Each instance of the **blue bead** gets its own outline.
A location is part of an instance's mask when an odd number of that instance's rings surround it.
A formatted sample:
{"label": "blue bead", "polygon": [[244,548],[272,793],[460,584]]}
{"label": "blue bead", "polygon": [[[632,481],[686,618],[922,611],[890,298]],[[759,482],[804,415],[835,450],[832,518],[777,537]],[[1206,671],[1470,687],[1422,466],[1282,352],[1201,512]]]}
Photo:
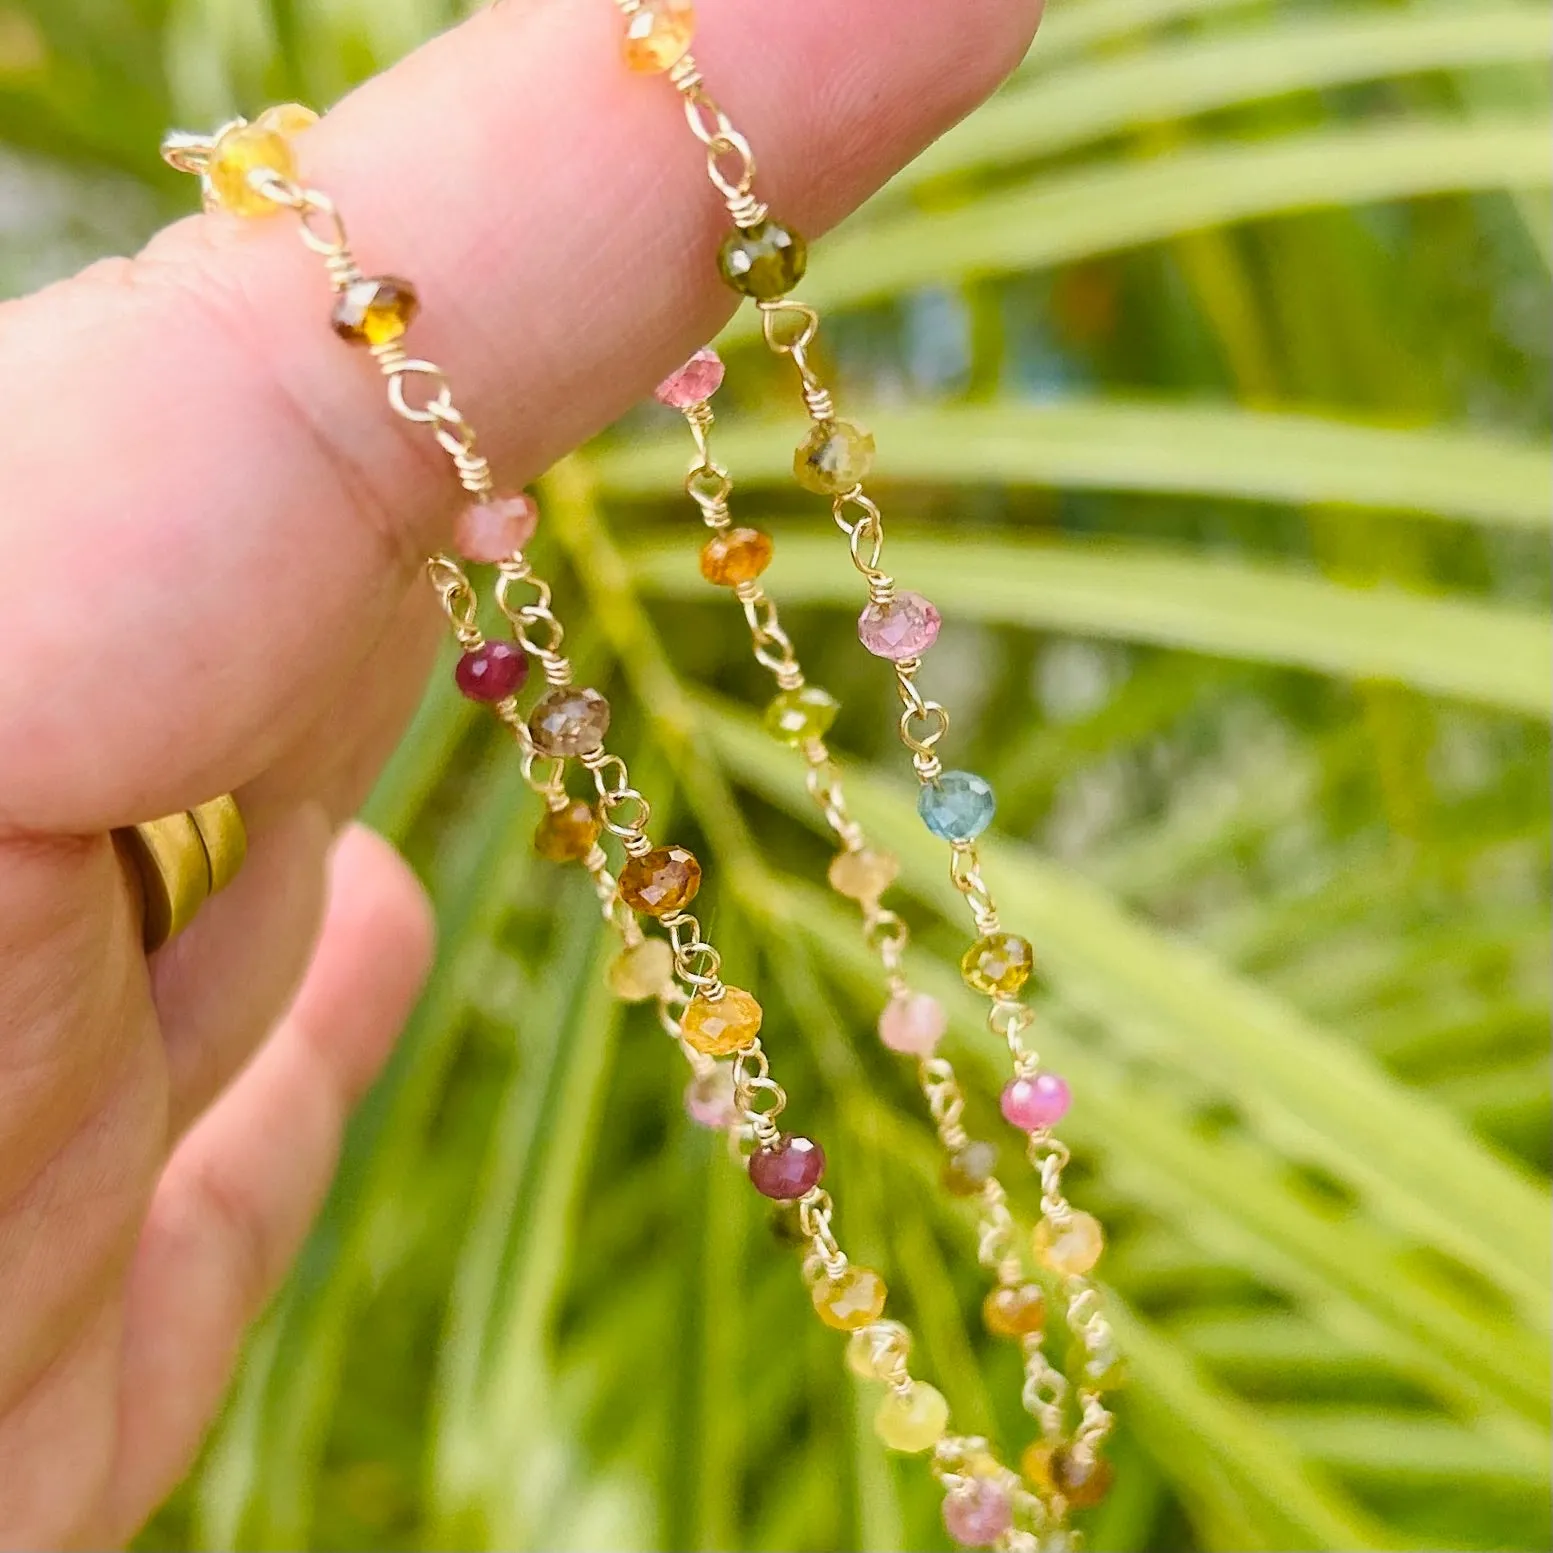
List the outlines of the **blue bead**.
{"label": "blue bead", "polygon": [[976,774],[963,771],[946,771],[934,783],[924,786],[919,794],[918,812],[928,829],[940,838],[953,842],[969,842],[986,830],[994,815],[996,803],[990,784]]}

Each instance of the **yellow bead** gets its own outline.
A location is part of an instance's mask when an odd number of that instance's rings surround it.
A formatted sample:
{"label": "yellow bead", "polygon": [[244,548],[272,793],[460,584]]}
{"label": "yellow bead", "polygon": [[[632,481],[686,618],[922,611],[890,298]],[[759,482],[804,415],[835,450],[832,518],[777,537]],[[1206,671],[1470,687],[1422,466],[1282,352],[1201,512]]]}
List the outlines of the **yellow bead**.
{"label": "yellow bead", "polygon": [[266,109],[255,122],[256,126],[292,138],[319,123],[319,115],[311,108],[299,103],[285,103]]}
{"label": "yellow bead", "polygon": [[874,436],[849,422],[827,421],[816,425],[794,455],[794,473],[798,483],[808,490],[824,495],[839,495],[855,488],[866,478],[872,468],[875,452]]}
{"label": "yellow bead", "polygon": [[690,0],[645,0],[640,8],[627,19],[624,52],[626,63],[631,70],[645,74],[663,73],[672,68],[688,51],[694,35],[695,25],[694,7]]}
{"label": "yellow bead", "polygon": [[763,1016],[761,1006],[753,996],[743,989],[727,985],[722,997],[714,1001],[700,995],[692,999],[681,1017],[681,1030],[684,1040],[693,1049],[709,1057],[730,1055],[747,1046],[759,1032]]}
{"label": "yellow bead", "polygon": [[332,315],[332,326],[339,336],[351,343],[374,347],[390,344],[402,338],[419,311],[419,297],[412,283],[395,277],[362,278],[351,283],[338,295]]}
{"label": "yellow bead", "polygon": [[887,1288],[881,1276],[871,1269],[849,1265],[839,1278],[819,1280],[812,1292],[814,1308],[823,1322],[835,1330],[852,1332],[876,1322],[883,1312],[887,1298]]}
{"label": "yellow bead", "polygon": [[622,951],[611,963],[606,973],[607,983],[616,996],[627,1002],[641,1002],[657,997],[670,983],[674,969],[674,956],[668,941],[657,938],[649,938]]}
{"label": "yellow bead", "polygon": [[875,1432],[882,1443],[892,1450],[914,1454],[930,1450],[943,1438],[948,1426],[949,1411],[947,1401],[937,1389],[922,1382],[913,1382],[906,1396],[892,1390],[882,1399],[874,1417]]}
{"label": "yellow bead", "polygon": [[828,879],[833,889],[846,898],[862,902],[876,902],[893,882],[899,873],[899,861],[891,854],[864,849],[855,852],[843,851],[832,860],[828,872]]}
{"label": "yellow bead", "polygon": [[1015,934],[998,931],[978,939],[964,955],[961,962],[962,976],[969,988],[989,996],[1013,996],[1024,986],[1033,969],[1033,949],[1029,941]]}
{"label": "yellow bead", "polygon": [[892,1380],[910,1352],[910,1332],[898,1322],[885,1320],[872,1323],[854,1331],[846,1347],[846,1363],[853,1374],[864,1380],[885,1381]]}
{"label": "yellow bead", "polygon": [[212,151],[206,171],[209,186],[221,208],[239,215],[251,217],[273,214],[283,207],[254,187],[250,180],[250,173],[268,171],[283,179],[296,180],[297,168],[293,151],[285,136],[272,129],[253,125],[234,127],[221,136]]}
{"label": "yellow bead", "polygon": [[812,740],[822,739],[834,723],[839,711],[839,703],[827,692],[818,686],[806,685],[798,689],[780,691],[768,705],[763,718],[763,725],[771,736],[797,749]]}
{"label": "yellow bead", "polygon": [[1086,1274],[1097,1264],[1105,1242],[1099,1221],[1087,1212],[1074,1210],[1060,1226],[1049,1218],[1043,1218],[1035,1227],[1031,1238],[1037,1259],[1051,1271],[1067,1276]]}

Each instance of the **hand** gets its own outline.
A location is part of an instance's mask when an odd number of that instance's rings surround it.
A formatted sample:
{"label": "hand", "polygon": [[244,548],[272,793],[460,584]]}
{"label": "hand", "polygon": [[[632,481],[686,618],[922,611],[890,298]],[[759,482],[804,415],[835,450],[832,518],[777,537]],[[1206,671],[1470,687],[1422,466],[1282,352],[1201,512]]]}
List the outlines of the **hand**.
{"label": "hand", "polygon": [[[420,887],[385,843],[348,823],[418,697],[441,623],[418,563],[444,540],[458,491],[437,451],[388,414],[377,374],[330,335],[327,288],[289,221],[197,216],[159,235],[138,259],[111,261],[0,312],[0,485],[0,1237],[0,1546],[104,1546],[129,1536],[186,1470],[224,1390],[243,1332],[287,1269],[328,1181],[351,1104],[376,1073],[426,971],[432,931]],[[606,0],[504,0],[357,92],[300,142],[305,177],[339,199],[364,266],[414,277],[426,307],[414,344],[447,368],[494,464],[516,486],[612,419],[715,331],[732,306],[710,263],[723,217],[670,91],[621,67],[618,16]],[[831,224],[992,88],[1026,48],[1038,0],[706,0],[696,54],[761,155],[762,191],[809,235]],[[107,832],[229,791],[250,824],[251,857],[235,884],[147,964],[133,894]]]}

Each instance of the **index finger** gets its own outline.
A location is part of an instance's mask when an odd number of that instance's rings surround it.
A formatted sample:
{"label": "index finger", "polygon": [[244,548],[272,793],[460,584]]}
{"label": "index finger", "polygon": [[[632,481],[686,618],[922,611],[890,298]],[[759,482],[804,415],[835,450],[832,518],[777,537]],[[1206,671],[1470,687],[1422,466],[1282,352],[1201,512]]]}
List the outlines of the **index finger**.
{"label": "index finger", "polygon": [[[9,431],[0,477],[9,499],[0,551],[0,824],[29,829],[93,831],[183,807],[251,780],[358,674],[427,551],[441,544],[459,491],[434,445],[388,414],[372,360],[350,354],[328,330],[329,289],[288,219],[245,222],[210,214],[163,232],[137,261],[117,261],[0,312],[0,419]],[[338,200],[364,267],[412,277],[424,303],[412,350],[444,365],[497,470],[518,484],[615,417],[717,327],[733,305],[711,262],[725,219],[671,92],[622,68],[618,15],[608,0],[545,0],[485,10],[359,90],[297,141],[304,179]],[[760,153],[763,191],[781,214],[812,234],[835,221],[990,89],[1025,49],[1037,0],[848,0],[845,22],[811,0],[704,0],[696,55]]]}

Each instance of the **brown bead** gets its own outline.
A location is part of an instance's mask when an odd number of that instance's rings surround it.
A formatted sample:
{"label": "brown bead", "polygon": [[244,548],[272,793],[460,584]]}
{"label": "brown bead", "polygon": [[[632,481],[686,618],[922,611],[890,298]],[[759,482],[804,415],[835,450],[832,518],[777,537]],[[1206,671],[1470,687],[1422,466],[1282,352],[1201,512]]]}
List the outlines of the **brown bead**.
{"label": "brown bead", "polygon": [[565,758],[588,754],[601,747],[611,719],[609,703],[601,694],[590,688],[558,687],[545,695],[531,711],[528,727],[535,747],[542,755]]}
{"label": "brown bead", "polygon": [[746,990],[726,985],[722,996],[714,1001],[698,994],[691,1000],[681,1017],[681,1033],[686,1043],[694,1050],[709,1056],[729,1056],[747,1046],[759,1032],[763,1017],[761,1005]]}
{"label": "brown bead", "polygon": [[942,1178],[945,1190],[954,1196],[971,1197],[981,1192],[986,1182],[996,1171],[998,1155],[996,1145],[976,1139],[951,1156],[945,1165]]}
{"label": "brown bead", "polygon": [[773,542],[768,534],[752,528],[735,527],[715,534],[704,545],[700,557],[700,569],[704,578],[713,585],[732,587],[754,580],[766,570],[773,556]]}
{"label": "brown bead", "polygon": [[370,346],[381,346],[401,340],[419,310],[419,298],[412,283],[395,277],[363,278],[350,283],[337,297],[332,316],[333,331],[348,342]]}
{"label": "brown bead", "polygon": [[1092,1463],[1079,1463],[1067,1446],[1038,1442],[1028,1447],[1021,1456],[1021,1470],[1032,1486],[1060,1493],[1072,1508],[1090,1508],[1102,1502],[1111,1485],[1114,1470],[1105,1458],[1096,1458]]}
{"label": "brown bead", "polygon": [[1046,1304],[1043,1290],[1036,1284],[1023,1284],[1016,1286],[1001,1286],[990,1291],[983,1301],[983,1319],[988,1331],[995,1336],[1015,1339],[1043,1331],[1045,1322]]}
{"label": "brown bead", "polygon": [[545,859],[556,862],[579,861],[590,853],[600,831],[600,822],[592,807],[582,799],[569,799],[561,809],[547,809],[539,821],[533,843],[535,852]]}
{"label": "brown bead", "polygon": [[618,887],[621,900],[632,910],[656,917],[668,916],[688,905],[697,893],[701,880],[701,868],[694,855],[685,848],[675,846],[655,849],[641,857],[630,857],[621,870]]}

